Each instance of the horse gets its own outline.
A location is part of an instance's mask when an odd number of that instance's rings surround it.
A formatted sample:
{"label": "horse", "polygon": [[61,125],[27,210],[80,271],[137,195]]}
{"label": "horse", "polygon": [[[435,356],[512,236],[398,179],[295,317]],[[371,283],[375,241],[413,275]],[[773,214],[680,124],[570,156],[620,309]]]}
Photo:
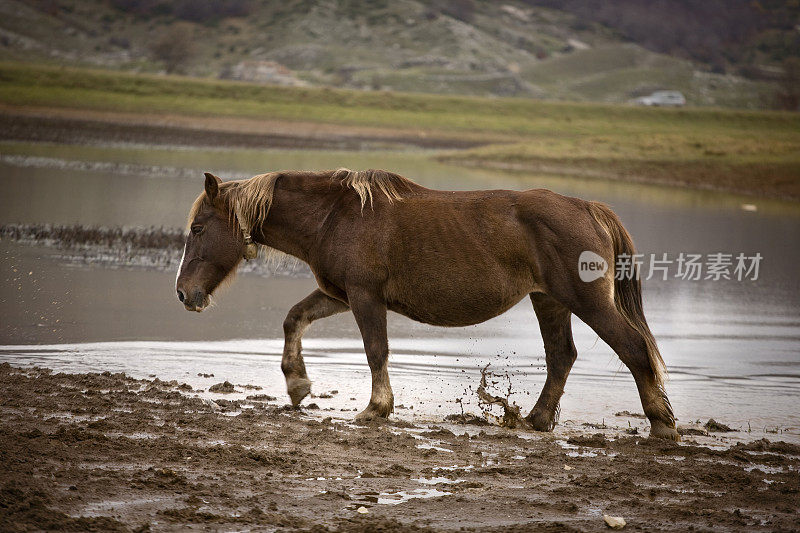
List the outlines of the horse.
{"label": "horse", "polygon": [[[616,258],[636,253],[631,236],[606,204],[561,195],[545,189],[525,190],[442,191],[427,188],[390,171],[337,169],[326,171],[278,171],[226,182],[206,172],[204,190],[193,203],[188,217],[186,241],[176,281],[177,296],[187,310],[199,312],[206,308],[215,289],[235,271],[240,261],[256,256],[260,247],[287,254],[309,264],[318,288],[290,309],[283,324],[285,342],[281,365],[291,403],[296,407],[312,390],[301,352],[301,337],[312,322],[341,312],[352,311],[361,335],[372,379],[371,398],[366,408],[356,416],[356,422],[385,418],[393,412],[394,402],[388,371],[387,310],[427,324],[450,327],[474,325],[500,315],[528,295],[538,320],[545,349],[547,376],[541,394],[525,420],[534,431],[552,431],[558,420],[560,397],[577,354],[571,330],[572,313],[592,328],[615,352],[633,375],[652,437],[679,440],[672,409],[664,388],[666,367],[644,316],[639,276],[615,276]],[[586,252],[608,267],[587,280],[581,278],[579,263]]]}

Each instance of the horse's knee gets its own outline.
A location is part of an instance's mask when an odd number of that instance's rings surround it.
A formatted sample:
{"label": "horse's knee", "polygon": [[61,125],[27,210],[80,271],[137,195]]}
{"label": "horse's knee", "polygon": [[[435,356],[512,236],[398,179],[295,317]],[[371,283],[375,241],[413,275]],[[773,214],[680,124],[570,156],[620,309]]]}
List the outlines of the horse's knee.
{"label": "horse's knee", "polygon": [[299,328],[303,317],[301,311],[295,311],[293,308],[287,315],[283,323],[283,330],[286,337],[293,335],[295,331]]}

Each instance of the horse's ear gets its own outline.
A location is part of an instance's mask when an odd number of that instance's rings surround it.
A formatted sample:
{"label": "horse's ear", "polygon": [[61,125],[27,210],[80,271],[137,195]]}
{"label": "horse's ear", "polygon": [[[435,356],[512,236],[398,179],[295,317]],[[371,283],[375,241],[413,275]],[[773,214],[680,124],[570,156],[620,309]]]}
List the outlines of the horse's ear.
{"label": "horse's ear", "polygon": [[204,173],[205,177],[205,188],[206,194],[209,200],[212,201],[215,199],[219,191],[219,184],[223,182],[220,178],[210,173]]}

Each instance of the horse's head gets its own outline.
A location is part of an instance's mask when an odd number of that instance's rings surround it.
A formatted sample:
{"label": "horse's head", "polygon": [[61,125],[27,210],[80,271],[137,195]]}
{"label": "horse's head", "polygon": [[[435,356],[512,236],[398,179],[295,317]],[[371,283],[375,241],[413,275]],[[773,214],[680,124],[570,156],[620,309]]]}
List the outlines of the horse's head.
{"label": "horse's head", "polygon": [[223,280],[232,273],[247,252],[247,243],[225,199],[221,179],[209,173],[205,173],[205,192],[196,201],[192,209],[184,251],[176,281],[177,296],[187,310],[200,312],[210,304],[210,296]]}

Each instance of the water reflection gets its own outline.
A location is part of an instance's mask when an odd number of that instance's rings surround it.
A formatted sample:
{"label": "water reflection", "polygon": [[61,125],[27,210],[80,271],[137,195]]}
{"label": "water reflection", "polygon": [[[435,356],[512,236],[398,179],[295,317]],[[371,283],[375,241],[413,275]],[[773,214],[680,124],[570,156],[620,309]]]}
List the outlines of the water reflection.
{"label": "water reflection", "polygon": [[[761,253],[764,258],[759,279],[753,282],[658,280],[645,281],[645,308],[673,376],[669,388],[678,415],[686,420],[714,416],[732,424],[800,429],[796,406],[800,397],[800,248],[800,208],[797,204],[670,188],[462,168],[435,162],[427,152],[382,153],[116,148],[0,143],[0,175],[5,191],[0,197],[0,223],[33,222],[182,227],[189,205],[202,188],[201,170],[211,170],[225,177],[240,177],[268,170],[288,168],[382,167],[394,170],[430,187],[455,189],[548,187],[561,193],[610,202],[645,253]],[[3,283],[0,287],[0,344],[13,345],[59,344],[51,347],[7,346],[0,349],[0,359],[33,362],[70,370],[113,369],[185,380],[210,369],[225,380],[262,384],[274,395],[283,394],[279,365],[281,321],[289,307],[314,289],[314,280],[244,276],[218,296],[216,308],[200,315],[184,312],[173,293],[174,273],[64,267],[55,250],[0,243]],[[393,351],[393,377],[399,404],[423,397],[421,415],[457,411],[452,392],[467,396],[478,380],[477,369],[485,363],[513,371],[518,403],[530,407],[543,382],[543,349],[529,301],[524,301],[503,316],[472,328],[436,329],[393,315],[389,325]],[[619,410],[639,410],[633,379],[606,345],[576,319],[576,343],[580,355],[563,400],[564,416],[595,420]],[[309,370],[322,388],[343,388],[342,383],[354,384],[352,396],[365,401],[369,391],[368,373],[354,320],[348,314],[317,322],[309,332]],[[756,203],[757,212],[742,210],[743,203]],[[249,344],[225,339],[264,339]],[[149,341],[144,344],[114,344],[120,341]]]}

